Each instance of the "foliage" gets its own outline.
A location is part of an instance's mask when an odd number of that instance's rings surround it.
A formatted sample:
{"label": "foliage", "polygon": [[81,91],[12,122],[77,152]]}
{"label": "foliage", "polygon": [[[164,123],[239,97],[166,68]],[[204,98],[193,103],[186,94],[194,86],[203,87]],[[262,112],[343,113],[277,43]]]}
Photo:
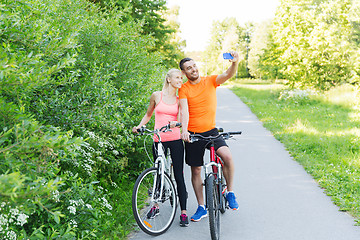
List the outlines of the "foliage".
{"label": "foliage", "polygon": [[129,11],[129,15],[123,15],[123,21],[126,22],[130,20],[134,20],[139,23],[142,23],[142,34],[145,36],[151,35],[156,39],[155,44],[153,50],[159,49],[165,42],[167,34],[171,33],[173,31],[164,25],[165,20],[160,13],[166,9],[166,0],[134,0],[132,1],[118,0],[115,1],[121,10]]}
{"label": "foliage", "polygon": [[164,23],[165,19],[161,15],[161,11],[164,11],[166,8],[165,3],[166,5],[166,0],[135,0],[131,1],[121,0],[88,0],[91,2],[97,3],[106,10],[111,10],[115,8],[119,9],[122,12],[121,17],[121,22],[126,23],[135,21],[135,22],[140,24],[141,28],[141,34],[145,36],[152,35],[158,42],[154,49],[155,51],[163,43],[167,33],[173,32],[165,27]]}
{"label": "foliage", "polygon": [[[271,22],[269,21],[263,21],[263,22],[256,24],[253,31],[250,44],[249,45],[249,49],[248,66],[250,73],[250,75],[256,78],[262,78],[262,72],[260,71],[259,64],[260,63],[259,59],[264,53],[264,49],[266,49],[268,41],[270,29]],[[267,75],[266,73],[265,78]]]}
{"label": "foliage", "polygon": [[285,77],[292,86],[312,86],[318,89],[328,89],[334,86],[348,82],[353,83],[358,82],[359,74],[357,63],[360,54],[356,50],[356,41],[350,39],[354,39],[357,33],[359,20],[354,11],[350,10],[354,8],[356,1],[347,0],[345,1],[336,0],[328,1],[316,0],[312,1],[304,0],[297,1],[293,0],[282,0],[275,17],[270,35],[271,39],[263,55],[260,56],[260,69],[266,74],[277,77]]}
{"label": "foliage", "polygon": [[160,48],[160,52],[164,55],[164,64],[169,67],[178,68],[179,60],[184,58],[185,56],[182,49],[186,46],[185,40],[181,40],[180,34],[180,24],[177,19],[179,14],[180,6],[174,6],[167,10],[163,15],[166,20],[163,24],[167,27],[174,30],[168,37],[166,41],[167,44],[163,44]]}
{"label": "foliage", "polygon": [[259,73],[263,79],[284,79],[284,76],[281,71],[285,67],[284,65],[280,60],[281,52],[278,47],[278,44],[275,43],[271,34],[270,34],[268,42],[266,48],[263,49],[263,53],[259,57],[259,61],[258,65],[259,69],[254,70],[259,72]]}
{"label": "foliage", "polygon": [[[359,187],[360,171],[359,153],[360,148],[359,139],[360,134],[359,127],[360,118],[359,105],[360,90],[352,86],[343,87],[329,92],[318,92],[314,94],[309,90],[299,90],[289,89],[282,85],[273,85],[257,84],[248,85],[233,83],[233,91],[245,102],[277,139],[281,141],[296,161],[302,164],[307,172],[311,174],[319,184],[339,207],[343,211],[347,211],[355,217],[355,221],[360,222],[360,191]],[[347,102],[337,102],[337,98],[344,95],[349,96]]]}
{"label": "foliage", "polygon": [[131,135],[129,130],[144,112],[151,92],[161,87],[163,71],[161,54],[148,51],[148,46],[155,46],[154,39],[143,35],[139,24],[132,21],[122,22],[123,13],[115,9],[102,11],[95,5],[84,0],[69,1],[51,0],[24,0],[16,1],[4,0],[0,6],[0,195],[1,216],[0,239],[10,239],[16,234],[16,238],[43,239],[57,238],[66,239],[96,239],[114,236],[121,238],[125,236],[132,224],[123,218],[132,213],[123,197],[129,197],[131,190],[129,183],[145,163],[144,157],[140,157],[142,146]]}
{"label": "foliage", "polygon": [[[250,34],[252,25],[248,23],[246,27],[241,27],[238,23],[235,18],[227,18],[222,21],[214,21],[211,31],[211,35],[210,42],[206,49],[204,56],[207,72],[206,74],[218,74],[223,72],[226,68],[222,57],[222,53],[232,50],[238,51],[240,58],[244,60],[242,61],[247,64],[247,56],[248,44],[250,40]],[[245,65],[245,72],[246,70],[246,64]]]}
{"label": "foliage", "polygon": [[[0,194],[1,198],[0,231],[0,237],[7,239],[15,239],[21,236],[33,239],[43,239],[50,236],[68,238],[75,236],[74,226],[67,224],[73,219],[64,214],[69,203],[62,199],[67,196],[71,199],[77,199],[70,196],[76,192],[66,186],[67,180],[72,181],[77,180],[76,176],[71,178],[67,175],[60,173],[62,161],[73,161],[74,155],[71,150],[73,146],[81,144],[81,139],[73,138],[71,132],[62,132],[51,126],[43,126],[29,116],[22,113],[13,103],[7,103],[2,99],[0,112],[6,121],[0,136]],[[91,222],[92,217],[85,217],[85,220]],[[46,233],[42,230],[46,226]],[[90,204],[95,205],[91,199]]]}
{"label": "foliage", "polygon": [[88,0],[98,4],[103,7],[106,11],[116,9],[120,10],[122,13],[120,19],[121,23],[126,23],[133,22],[137,23],[140,30],[139,32],[142,36],[154,38],[154,44],[148,45],[145,47],[151,52],[158,52],[162,54],[163,62],[167,67],[177,67],[178,59],[181,59],[183,55],[183,49],[185,42],[180,40],[178,36],[179,28],[179,24],[176,19],[179,14],[179,8],[175,7],[171,9],[166,8],[166,0],[135,0],[131,1],[121,0]]}

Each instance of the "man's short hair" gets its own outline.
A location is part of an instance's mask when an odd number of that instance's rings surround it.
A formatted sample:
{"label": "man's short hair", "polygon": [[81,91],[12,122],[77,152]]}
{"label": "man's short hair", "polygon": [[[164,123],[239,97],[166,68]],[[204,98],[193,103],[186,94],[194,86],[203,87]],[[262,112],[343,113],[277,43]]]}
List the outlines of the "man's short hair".
{"label": "man's short hair", "polygon": [[193,60],[193,59],[186,57],[187,58],[183,58],[179,63],[179,66],[181,70],[185,70],[183,68],[183,66],[185,62]]}

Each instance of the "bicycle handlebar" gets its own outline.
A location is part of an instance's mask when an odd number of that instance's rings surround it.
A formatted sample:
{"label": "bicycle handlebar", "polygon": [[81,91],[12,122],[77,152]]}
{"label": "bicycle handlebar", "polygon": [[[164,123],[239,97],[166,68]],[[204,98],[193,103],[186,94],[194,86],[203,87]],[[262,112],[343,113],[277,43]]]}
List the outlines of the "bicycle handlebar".
{"label": "bicycle handlebar", "polygon": [[190,141],[191,143],[199,140],[204,140],[211,141],[219,138],[222,137],[226,140],[230,139],[234,135],[239,135],[243,133],[241,131],[237,131],[235,132],[230,132],[220,133],[219,135],[215,136],[210,136],[206,137],[198,134],[190,134]]}
{"label": "bicycle handlebar", "polygon": [[[160,128],[154,130],[150,130],[145,127],[147,126],[142,126],[141,128],[137,129],[137,132],[141,134],[139,135],[143,135],[147,133],[150,134],[156,134],[160,132],[165,132],[172,131],[170,125],[170,123]],[[179,123],[176,123],[175,127],[181,127],[182,125],[182,124],[178,122]]]}

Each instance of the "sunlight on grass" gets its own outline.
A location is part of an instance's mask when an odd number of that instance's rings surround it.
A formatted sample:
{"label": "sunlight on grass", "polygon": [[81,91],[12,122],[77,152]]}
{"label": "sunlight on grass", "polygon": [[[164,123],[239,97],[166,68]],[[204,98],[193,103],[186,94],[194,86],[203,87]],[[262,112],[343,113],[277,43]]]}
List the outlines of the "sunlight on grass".
{"label": "sunlight on grass", "polygon": [[301,122],[301,119],[296,119],[295,123],[290,127],[288,128],[286,128],[285,132],[291,132],[295,133],[298,132],[302,132],[308,134],[319,135],[320,132],[316,129],[314,127],[306,126],[309,124]]}
{"label": "sunlight on grass", "polygon": [[334,104],[352,108],[355,109],[359,109],[360,99],[360,89],[357,87],[350,85],[343,85],[338,87],[337,87],[330,90],[325,93],[324,94],[324,95],[320,97],[325,101]]}
{"label": "sunlight on grass", "polygon": [[265,127],[271,131],[275,137],[283,143],[289,152],[319,184],[338,206],[343,211],[349,211],[360,225],[360,104],[359,89],[352,86],[344,86],[333,89],[327,92],[316,92],[309,90],[294,90],[278,83],[255,81],[245,80],[247,81],[234,81],[228,86],[252,111],[263,122]]}
{"label": "sunlight on grass", "polygon": [[[311,126],[309,126],[309,122],[304,122],[300,119],[296,119],[296,120],[290,127],[286,128],[284,132],[289,132],[296,133],[300,132],[308,134],[316,135],[321,136],[348,136],[353,135],[357,137],[360,137],[360,129],[358,128],[354,128],[342,130],[335,130],[331,131],[328,130],[324,132],[322,132]],[[272,118],[268,118],[266,119],[262,119],[266,121],[269,119],[274,119]]]}
{"label": "sunlight on grass", "polygon": [[360,111],[356,112],[353,112],[349,113],[349,120],[353,122],[357,122],[360,121]]}
{"label": "sunlight on grass", "polygon": [[237,80],[227,81],[225,85],[229,87],[238,86],[240,85],[245,88],[254,89],[259,89],[257,90],[264,89],[264,90],[268,89],[277,90],[284,89],[288,88],[284,85],[279,83],[274,83],[270,81],[253,80],[249,80],[247,79],[243,80],[235,79]]}
{"label": "sunlight on grass", "polygon": [[360,137],[360,129],[356,128],[353,128],[348,130],[334,131],[327,131],[326,134],[328,136],[342,136],[353,135],[357,137]]}

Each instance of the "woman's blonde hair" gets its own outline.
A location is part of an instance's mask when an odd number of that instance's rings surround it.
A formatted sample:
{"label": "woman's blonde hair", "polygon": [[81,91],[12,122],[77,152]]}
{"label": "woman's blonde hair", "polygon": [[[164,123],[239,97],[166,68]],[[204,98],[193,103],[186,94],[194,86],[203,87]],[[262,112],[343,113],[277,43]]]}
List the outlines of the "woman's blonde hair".
{"label": "woman's blonde hair", "polygon": [[167,73],[165,77],[163,86],[163,90],[167,89],[169,86],[169,84],[168,79],[172,77],[175,72],[179,72],[181,75],[181,71],[177,69],[173,68],[174,69],[170,69]]}

